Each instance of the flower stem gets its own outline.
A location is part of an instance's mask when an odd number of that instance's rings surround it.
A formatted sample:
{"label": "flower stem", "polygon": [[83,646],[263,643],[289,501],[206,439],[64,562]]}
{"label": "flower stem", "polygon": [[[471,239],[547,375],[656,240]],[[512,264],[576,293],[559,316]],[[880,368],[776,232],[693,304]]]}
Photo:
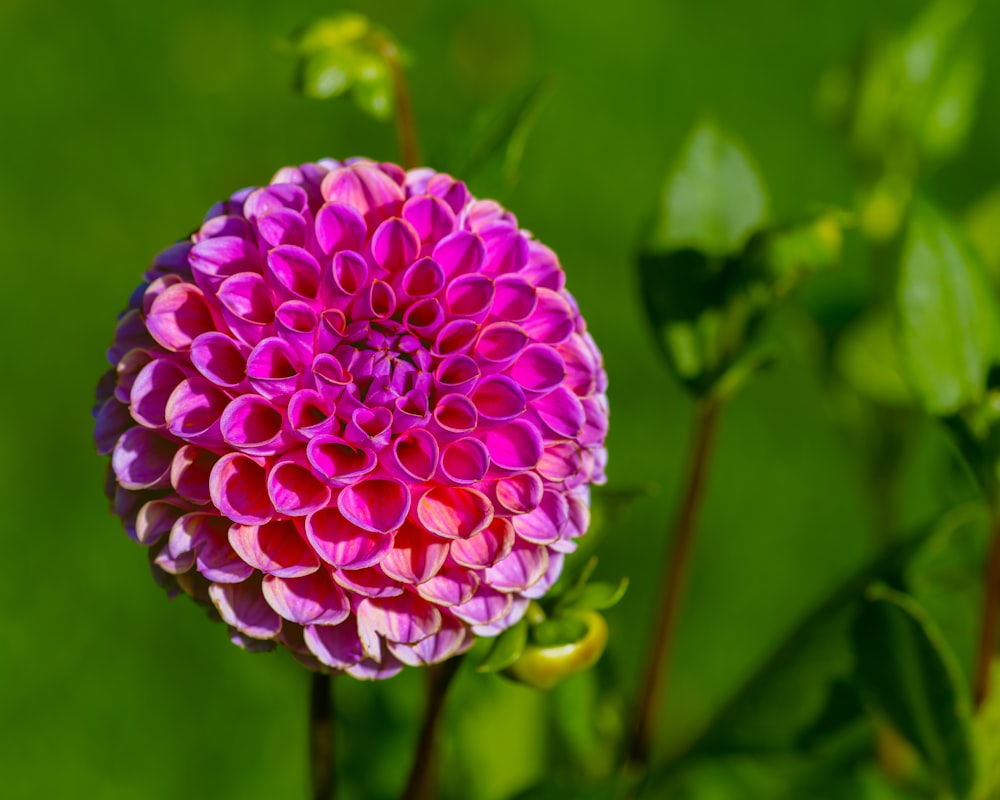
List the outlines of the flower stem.
{"label": "flower stem", "polygon": [[998,626],[998,610],[1000,610],[1000,511],[995,511],[991,529],[988,559],[985,576],[981,617],[981,625],[974,686],[974,706],[977,710],[983,705],[989,696],[991,688],[991,666],[997,642]]}
{"label": "flower stem", "polygon": [[649,765],[655,724],[665,691],[670,659],[701,505],[722,404],[717,398],[707,397],[698,402],[693,439],[690,451],[688,469],[683,485],[681,503],[672,526],[673,535],[669,546],[663,571],[665,578],[653,635],[636,707],[636,718],[626,754],[627,763],[641,769]]}
{"label": "flower stem", "polygon": [[421,160],[417,130],[409,87],[401,60],[399,50],[395,43],[385,36],[375,33],[375,42],[391,73],[394,87],[395,123],[399,155],[404,169],[410,169],[420,166]]}
{"label": "flower stem", "polygon": [[311,676],[309,725],[309,740],[310,762],[313,800],[334,800],[336,795],[334,776],[334,750],[335,742],[331,678],[329,674],[313,672]]}
{"label": "flower stem", "polygon": [[458,657],[427,668],[427,701],[412,765],[401,800],[431,800],[434,796],[437,754],[436,743],[437,723],[442,711],[448,690],[463,658]]}

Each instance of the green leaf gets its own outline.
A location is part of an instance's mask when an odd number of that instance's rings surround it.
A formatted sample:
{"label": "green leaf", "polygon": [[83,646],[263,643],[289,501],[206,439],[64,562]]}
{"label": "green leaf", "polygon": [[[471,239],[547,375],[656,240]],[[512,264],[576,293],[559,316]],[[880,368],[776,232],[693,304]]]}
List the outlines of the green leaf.
{"label": "green leaf", "polygon": [[914,392],[932,414],[948,415],[983,401],[987,374],[997,351],[998,321],[996,304],[985,270],[954,227],[943,217],[928,206],[922,205],[916,211],[908,232],[897,290],[897,304],[903,362]]}
{"label": "green leaf", "polygon": [[769,202],[763,179],[752,158],[740,142],[711,123],[704,122],[689,135],[679,160],[668,177],[657,218],[649,242],[651,249],[659,251],[690,247],[718,256],[738,252],[752,233],[761,227],[767,219]]}
{"label": "green leaf", "polygon": [[[1000,692],[993,691],[978,712],[974,724],[977,741],[977,750],[979,758],[979,777],[974,794],[975,800],[1000,800]],[[1000,661],[994,660],[992,666],[992,686],[1000,686]]]}
{"label": "green leaf", "polygon": [[478,672],[499,672],[510,666],[520,658],[527,644],[528,630],[528,622],[524,619],[504,631],[496,637],[492,647],[477,667]]}
{"label": "green leaf", "polygon": [[624,577],[616,584],[605,582],[596,582],[583,585],[574,595],[565,597],[563,601],[559,603],[559,607],[567,607],[584,608],[596,610],[606,610],[618,604],[627,591],[629,581],[628,577]]}
{"label": "green leaf", "polygon": [[748,244],[743,258],[761,271],[777,297],[783,296],[798,285],[807,276],[831,269],[840,264],[843,241],[843,229],[848,218],[837,209],[828,209],[797,222],[765,228],[754,236]]}
{"label": "green leaf", "polygon": [[585,637],[589,629],[587,623],[580,618],[555,616],[530,627],[532,642],[539,647],[552,647],[576,643]]}
{"label": "green leaf", "polygon": [[392,117],[394,109],[394,91],[392,73],[384,59],[377,56],[358,57],[356,64],[356,80],[354,86],[353,97],[356,104],[362,111],[379,120],[384,121]]}
{"label": "green leaf", "polygon": [[835,356],[836,364],[841,375],[854,390],[869,400],[890,408],[908,408],[914,405],[915,399],[904,374],[895,321],[892,313],[886,310],[875,310],[858,320],[843,334],[838,343]]}
{"label": "green leaf", "polygon": [[1000,283],[1000,187],[993,189],[977,200],[964,216],[963,228],[970,242],[984,263],[994,283]]}
{"label": "green leaf", "polygon": [[893,725],[922,755],[939,789],[961,800],[970,796],[975,780],[975,768],[971,724],[966,688],[947,644],[921,606],[912,597],[876,583],[866,593],[866,600],[854,626],[853,635],[856,663],[856,676],[869,703]]}
{"label": "green leaf", "polygon": [[471,128],[463,148],[467,155],[456,164],[454,173],[473,179],[480,194],[491,196],[512,189],[519,180],[519,170],[527,142],[542,110],[552,94],[556,80],[551,74],[532,81],[497,107],[482,115]]}
{"label": "green leaf", "polygon": [[299,78],[299,89],[305,96],[320,99],[334,98],[343,94],[351,87],[355,77],[355,64],[353,59],[343,52],[334,50],[324,50],[301,62],[301,70]]}
{"label": "green leaf", "polygon": [[[853,703],[843,684],[852,674],[851,622],[863,593],[873,580],[900,581],[910,563],[943,526],[952,527],[980,511],[964,506],[951,511],[939,520],[901,538],[835,587],[790,633],[786,640],[760,666],[720,710],[691,747],[693,754],[757,753],[785,751],[800,744],[813,747],[825,736],[861,719],[863,708]],[[839,698],[841,708],[833,709],[833,701]]]}

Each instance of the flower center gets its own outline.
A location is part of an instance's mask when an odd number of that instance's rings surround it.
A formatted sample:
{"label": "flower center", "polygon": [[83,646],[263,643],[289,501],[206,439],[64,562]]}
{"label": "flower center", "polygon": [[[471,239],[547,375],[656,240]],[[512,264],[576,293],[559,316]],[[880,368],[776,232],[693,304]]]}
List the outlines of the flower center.
{"label": "flower center", "polygon": [[407,331],[401,324],[391,320],[381,321],[359,320],[348,324],[343,341],[334,349],[333,354],[353,376],[360,400],[370,407],[379,406],[392,407],[396,399],[405,395],[415,388],[426,389],[430,386],[431,355],[417,337]]}

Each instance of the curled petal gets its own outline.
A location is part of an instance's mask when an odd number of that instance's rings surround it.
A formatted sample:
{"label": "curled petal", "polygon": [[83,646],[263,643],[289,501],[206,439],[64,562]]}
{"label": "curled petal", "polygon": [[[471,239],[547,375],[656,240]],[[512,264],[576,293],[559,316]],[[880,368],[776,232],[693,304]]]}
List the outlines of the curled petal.
{"label": "curled petal", "polygon": [[536,473],[525,472],[496,480],[494,487],[494,494],[499,505],[508,512],[512,514],[525,514],[537,508],[541,502],[543,494],[543,483]]}
{"label": "curled petal", "polygon": [[521,539],[539,544],[551,544],[560,539],[569,519],[569,508],[564,494],[551,490],[546,490],[537,508],[525,514],[516,516],[512,520],[515,530]]}
{"label": "curled petal", "polygon": [[439,457],[439,451],[437,439],[424,429],[414,429],[399,436],[395,439],[389,451],[391,455],[389,462],[393,471],[405,480],[413,482],[422,482],[430,480],[437,468]]}
{"label": "curled petal", "polygon": [[376,465],[376,455],[370,450],[350,443],[338,437],[326,435],[314,437],[307,445],[307,457],[311,465],[320,476],[335,485],[346,485],[354,482],[361,476],[371,471]]}
{"label": "curled petal", "polygon": [[309,650],[325,665],[337,669],[347,668],[361,662],[365,657],[358,634],[356,622],[352,619],[337,625],[307,625],[304,629],[304,641]]}
{"label": "curled petal", "polygon": [[525,393],[514,379],[506,375],[494,375],[479,381],[472,393],[471,398],[480,418],[492,421],[510,421],[521,415],[526,409]]}
{"label": "curled petal", "polygon": [[471,569],[482,569],[492,566],[511,552],[515,541],[515,531],[510,521],[501,517],[495,517],[492,523],[485,529],[467,539],[455,539],[450,542],[450,557],[456,563]]}
{"label": "curled petal", "polygon": [[189,257],[190,265],[196,284],[205,291],[214,294],[226,279],[240,273],[259,273],[262,269],[261,258],[258,250],[252,242],[238,236],[222,236],[203,240],[193,246]]}
{"label": "curled petal", "polygon": [[337,505],[344,517],[362,529],[378,533],[385,533],[397,529],[406,517],[410,506],[410,494],[406,485],[399,481],[378,479],[361,482],[344,488],[338,496]]}
{"label": "curled petal", "polygon": [[417,593],[424,599],[439,606],[448,607],[459,605],[469,602],[473,597],[480,584],[480,579],[475,573],[465,569],[450,567],[446,567],[434,576],[416,587]]}
{"label": "curled petal", "polygon": [[488,431],[484,437],[492,462],[499,467],[509,470],[524,470],[534,468],[542,454],[542,443],[540,434],[535,427],[521,420],[517,420],[502,427]]}
{"label": "curled petal", "polygon": [[217,386],[228,389],[235,389],[244,385],[246,381],[246,360],[250,350],[246,345],[228,335],[218,332],[209,332],[200,335],[193,340],[191,347],[191,362],[201,375]]}
{"label": "curled petal", "polygon": [[393,217],[381,223],[372,235],[371,248],[373,260],[388,273],[396,272],[411,264],[418,254],[420,247],[420,236],[410,223],[399,217]]}
{"label": "curled petal", "polygon": [[578,437],[582,432],[585,420],[584,406],[576,395],[567,386],[558,386],[544,396],[533,400],[531,406],[543,423],[556,434],[561,437],[574,438]]}
{"label": "curled petal", "polygon": [[288,437],[285,433],[285,419],[280,409],[264,398],[254,394],[238,396],[228,404],[220,418],[220,431],[226,443],[235,448],[252,455],[271,455],[279,452],[285,448],[288,442]]}
{"label": "curled petal", "polygon": [[344,590],[332,581],[325,570],[321,569],[305,576],[285,578],[273,575],[265,576],[262,583],[263,594],[268,604],[285,619],[303,625],[336,625],[348,618],[350,607]]}
{"label": "curled petal", "polygon": [[458,231],[440,240],[434,248],[432,255],[433,259],[439,264],[447,277],[451,278],[461,274],[479,272],[485,258],[485,247],[479,236],[465,231]]}
{"label": "curled petal", "polygon": [[472,644],[465,627],[452,618],[444,617],[441,630],[413,645],[404,645],[392,642],[388,644],[389,651],[403,663],[410,666],[422,666],[441,662],[458,654]]}
{"label": "curled petal", "polygon": [[533,344],[525,348],[510,369],[509,374],[526,392],[543,393],[553,390],[563,382],[567,373],[564,361],[556,350],[544,345]]}
{"label": "curled petal", "polygon": [[403,272],[399,281],[400,293],[403,299],[410,301],[436,295],[443,288],[445,281],[445,276],[441,266],[431,258],[423,258],[413,263]]}
{"label": "curled petal", "polygon": [[[383,637],[389,641],[405,644],[415,644],[440,630],[442,622],[441,612],[433,605],[409,593],[405,593],[396,597],[382,598],[365,598],[358,605],[357,613],[359,632],[366,630]],[[361,639],[365,640],[365,634],[361,632]]]}
{"label": "curled petal", "polygon": [[343,569],[361,569],[372,566],[380,562],[393,545],[392,535],[374,532],[359,527],[334,508],[327,508],[314,512],[306,518],[305,528],[307,539],[322,559],[333,566]]}
{"label": "curled petal", "polygon": [[173,458],[170,471],[170,483],[181,497],[195,504],[205,504],[211,501],[210,486],[210,477],[212,469],[218,460],[218,455],[193,445],[183,445],[176,453]]}
{"label": "curled petal", "polygon": [[509,555],[485,571],[484,578],[487,584],[497,590],[504,592],[521,592],[537,583],[547,571],[549,564],[549,551],[545,547],[517,541]]}
{"label": "curled petal", "polygon": [[263,277],[255,273],[239,273],[227,278],[218,288],[218,298],[223,308],[222,315],[233,334],[246,344],[253,346],[273,332],[274,311],[275,307],[273,296]]}
{"label": "curled petal", "polygon": [[535,341],[554,345],[564,341],[575,331],[576,319],[573,310],[562,295],[547,289],[538,288],[538,304],[533,313],[523,323],[526,333]]}
{"label": "curled petal", "polygon": [[486,625],[496,622],[509,614],[513,606],[513,601],[510,594],[501,592],[491,587],[486,583],[482,583],[473,598],[467,602],[450,608],[450,613],[459,619],[471,625]]}
{"label": "curled petal", "polygon": [[380,566],[383,573],[399,581],[409,584],[418,584],[430,579],[441,569],[447,558],[449,551],[448,542],[431,535],[418,526],[406,522],[396,534],[392,548],[382,560]]}
{"label": "curled petal", "polygon": [[455,213],[446,201],[438,197],[426,195],[413,197],[407,200],[402,209],[402,216],[412,227],[416,233],[421,244],[428,244],[435,243],[451,233],[455,227]]}
{"label": "curled petal", "polygon": [[315,553],[299,533],[298,529],[291,520],[280,520],[261,525],[232,524],[228,533],[229,541],[234,550],[247,564],[265,574],[286,578],[292,578],[310,574],[318,569],[319,561]]}
{"label": "curled petal", "polygon": [[133,418],[142,425],[152,428],[162,428],[166,426],[166,408],[168,399],[176,387],[187,377],[184,371],[172,361],[160,357],[148,362],[139,372],[132,385],[129,410]]}
{"label": "curled petal", "polygon": [[312,473],[304,448],[282,455],[269,470],[267,482],[268,493],[275,510],[280,514],[290,516],[304,516],[325,507],[331,500],[331,489]]}
{"label": "curled petal", "polygon": [[191,284],[182,282],[169,287],[155,298],[146,317],[146,325],[150,333],[157,342],[170,351],[180,351],[190,348],[192,341],[200,334],[215,330],[215,324],[210,310],[201,289]]}
{"label": "curled petal", "polygon": [[112,453],[112,468],[119,484],[124,488],[131,490],[164,488],[169,485],[171,463],[178,446],[151,430],[136,426],[123,433],[117,442]]}
{"label": "curled petal", "polygon": [[352,207],[341,203],[330,203],[323,206],[316,215],[315,227],[316,239],[324,253],[331,254],[344,250],[359,251],[363,249],[367,238],[367,226],[361,214]]}
{"label": "curled petal", "polygon": [[259,581],[247,581],[242,583],[232,584],[212,584],[208,590],[212,601],[224,621],[246,635],[258,639],[269,639],[278,634],[281,629],[281,618],[268,604],[263,597]]}
{"label": "curled petal", "polygon": [[223,443],[220,424],[220,418],[229,401],[229,396],[202,377],[194,377],[185,380],[178,384],[169,397],[165,407],[166,428],[172,434],[191,443],[212,447],[217,447]]}
{"label": "curled petal", "polygon": [[366,597],[387,597],[402,594],[403,590],[398,581],[388,576],[379,566],[348,570],[340,569],[334,571],[332,577],[337,583],[350,592],[356,595]]}
{"label": "curled petal", "polygon": [[242,453],[231,453],[222,457],[213,467],[210,478],[210,490],[212,502],[223,514],[235,522],[251,525],[257,525],[269,522],[275,513],[268,495],[267,488],[266,470],[258,460]]}
{"label": "curled petal", "polygon": [[494,510],[491,501],[481,492],[470,488],[441,486],[428,490],[419,500],[416,507],[417,518],[424,528],[434,534],[449,539],[468,538],[487,527],[493,519]]}
{"label": "curled petal", "polygon": [[440,471],[443,478],[449,483],[458,485],[476,483],[485,476],[490,464],[489,454],[485,445],[477,439],[471,438],[464,438],[452,442],[442,451]]}
{"label": "curled petal", "polygon": [[316,299],[319,289],[320,267],[314,256],[302,247],[283,245],[270,250],[267,257],[267,275],[273,290],[285,300],[299,300],[310,301]]}

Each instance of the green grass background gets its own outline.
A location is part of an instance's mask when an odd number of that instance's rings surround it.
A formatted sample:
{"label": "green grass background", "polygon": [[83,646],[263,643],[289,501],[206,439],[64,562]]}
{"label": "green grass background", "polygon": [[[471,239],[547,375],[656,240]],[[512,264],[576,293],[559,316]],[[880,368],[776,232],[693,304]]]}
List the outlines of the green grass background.
{"label": "green grass background", "polygon": [[[347,103],[306,102],[291,92],[292,62],[275,48],[281,36],[338,7],[360,9],[393,30],[414,56],[411,79],[427,162],[444,158],[478,112],[548,71],[560,79],[526,147],[519,185],[505,200],[525,227],[558,252],[611,375],[610,487],[652,486],[653,491],[604,530],[599,577],[631,576],[632,588],[610,617],[612,637],[601,675],[628,695],[636,679],[691,419],[691,404],[657,359],[641,316],[631,254],[686,130],[707,113],[741,134],[765,172],[778,219],[817,201],[851,206],[853,182],[842,142],[814,114],[815,87],[825,66],[848,56],[868,31],[908,20],[923,4],[907,0],[623,0],[619,2],[380,0],[368,3],[289,2],[1,0],[0,5],[0,232],[2,244],[0,515],[0,795],[15,798],[306,797],[304,708],[308,676],[285,654],[250,656],[227,644],[225,632],[184,599],[169,603],[150,579],[145,556],[108,512],[101,490],[104,462],[93,454],[89,408],[116,316],[152,255],[196,226],[209,205],[238,187],[265,182],[278,167],[326,156],[395,158],[392,128],[363,117]],[[661,753],[681,749],[783,636],[873,545],[854,443],[834,425],[810,347],[789,325],[785,360],[738,398],[725,418],[682,620],[671,689],[663,714]],[[449,797],[498,800],[540,778],[555,757],[545,695],[500,680],[463,672],[450,708],[444,768]],[[404,775],[421,702],[421,676],[413,670],[383,686],[340,681],[341,740],[347,797],[392,797]],[[991,48],[978,120],[964,155],[931,177],[931,188],[945,206],[959,211],[1000,181],[1000,50]],[[928,428],[908,480],[904,515],[912,522],[940,505],[942,437]],[[1000,5],[984,3],[979,16],[985,32],[1000,30]],[[616,726],[613,700],[604,728]]]}

